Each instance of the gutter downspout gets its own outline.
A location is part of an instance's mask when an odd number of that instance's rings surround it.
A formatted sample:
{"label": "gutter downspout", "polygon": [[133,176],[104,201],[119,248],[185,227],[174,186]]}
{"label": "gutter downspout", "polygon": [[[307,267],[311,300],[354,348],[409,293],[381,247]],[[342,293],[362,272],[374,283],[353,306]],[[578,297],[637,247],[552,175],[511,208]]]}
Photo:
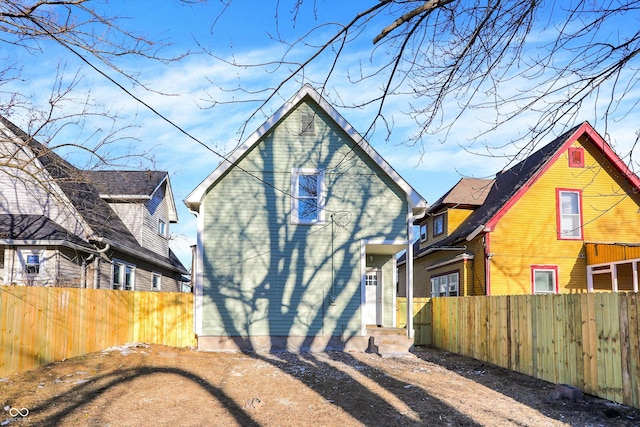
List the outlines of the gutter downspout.
{"label": "gutter downspout", "polygon": [[424,218],[427,209],[425,206],[424,209],[419,215],[414,215],[410,204],[409,203],[407,219],[407,233],[408,239],[407,244],[406,257],[406,312],[407,320],[406,318],[407,337],[412,339],[414,334],[413,329],[413,252],[414,234],[413,229],[415,221]]}
{"label": "gutter downspout", "polygon": [[197,225],[196,242],[195,248],[192,261],[193,268],[192,275],[192,293],[194,294],[193,323],[193,328],[196,341],[196,348],[198,345],[198,336],[202,334],[202,315],[204,295],[203,288],[203,271],[204,267],[203,248],[203,241],[204,219],[201,213],[202,204],[196,207],[186,202],[186,199],[184,202],[188,209],[196,218]]}
{"label": "gutter downspout", "polygon": [[486,233],[484,237],[485,261],[484,259],[485,265],[485,292],[487,296],[491,296],[491,279],[490,270],[491,260],[492,256],[490,250],[490,234]]}

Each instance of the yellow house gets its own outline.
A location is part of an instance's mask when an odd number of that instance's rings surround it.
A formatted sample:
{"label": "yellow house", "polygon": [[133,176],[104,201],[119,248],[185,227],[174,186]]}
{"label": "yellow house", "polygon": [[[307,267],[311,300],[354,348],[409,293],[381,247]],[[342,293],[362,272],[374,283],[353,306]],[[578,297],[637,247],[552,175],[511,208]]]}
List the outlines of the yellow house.
{"label": "yellow house", "polygon": [[[594,129],[586,122],[573,128],[511,168],[498,173],[493,180],[464,178],[430,207],[425,216],[415,223],[420,229],[420,236],[414,245],[414,296],[448,296],[571,293],[603,290],[612,291],[638,291],[638,264],[640,260],[640,180]],[[406,288],[401,270],[398,291],[401,296]],[[398,262],[400,270],[404,268],[403,259]]]}

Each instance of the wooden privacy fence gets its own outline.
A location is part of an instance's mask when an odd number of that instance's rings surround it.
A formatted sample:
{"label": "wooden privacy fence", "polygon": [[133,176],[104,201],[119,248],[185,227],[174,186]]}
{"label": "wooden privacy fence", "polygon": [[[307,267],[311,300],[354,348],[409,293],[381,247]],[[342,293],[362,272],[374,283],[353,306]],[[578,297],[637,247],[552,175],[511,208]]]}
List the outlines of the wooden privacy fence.
{"label": "wooden privacy fence", "polygon": [[56,361],[131,342],[141,342],[179,347],[195,346],[195,337],[193,329],[193,295],[188,293],[150,292],[136,292],[67,288],[0,286],[0,372],[2,376],[35,368]]}
{"label": "wooden privacy fence", "polygon": [[[413,298],[413,315],[414,341],[414,345],[431,346],[433,333],[432,328],[432,315],[431,298]],[[397,298],[396,305],[396,323],[399,328],[406,328],[406,298]]]}
{"label": "wooden privacy fence", "polygon": [[[430,307],[433,325],[432,343],[435,347],[468,356],[554,383],[568,384],[580,388],[585,392],[619,403],[640,408],[640,313],[638,293],[585,293],[581,294],[440,298],[434,298],[423,307]],[[420,310],[413,310],[417,317]]]}

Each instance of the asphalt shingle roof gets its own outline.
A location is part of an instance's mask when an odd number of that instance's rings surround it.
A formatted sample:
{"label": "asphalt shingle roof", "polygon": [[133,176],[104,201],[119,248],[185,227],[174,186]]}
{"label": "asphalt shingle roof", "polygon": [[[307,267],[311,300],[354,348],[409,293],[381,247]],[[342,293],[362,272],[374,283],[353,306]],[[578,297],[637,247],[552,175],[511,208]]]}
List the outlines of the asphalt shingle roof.
{"label": "asphalt shingle roof", "polygon": [[45,216],[41,215],[7,214],[2,214],[0,217],[0,239],[7,240],[24,240],[65,241],[91,250],[92,246],[80,238]]}
{"label": "asphalt shingle roof", "polygon": [[[120,218],[113,210],[106,201],[100,197],[100,192],[89,177],[96,176],[94,172],[83,171],[75,167],[44,145],[33,138],[7,119],[0,115],[0,123],[7,127],[29,147],[46,171],[50,174],[96,236],[95,239],[104,238],[115,244],[134,250],[148,257],[171,265],[182,272],[187,271],[170,249],[169,257],[164,257],[141,246]],[[142,187],[148,184],[136,185],[131,187]]]}
{"label": "asphalt shingle roof", "polygon": [[419,250],[419,241],[414,246],[414,257],[434,248],[441,247],[454,246],[462,241],[479,227],[485,225],[536,173],[542,169],[566,141],[568,137],[579,129],[581,124],[570,129],[508,170],[498,173],[485,198],[484,203],[470,214],[451,235],[433,244]]}
{"label": "asphalt shingle roof", "polygon": [[157,188],[167,176],[167,172],[163,171],[84,171],[87,177],[98,190],[100,194],[114,196],[133,196],[146,197],[151,196]]}

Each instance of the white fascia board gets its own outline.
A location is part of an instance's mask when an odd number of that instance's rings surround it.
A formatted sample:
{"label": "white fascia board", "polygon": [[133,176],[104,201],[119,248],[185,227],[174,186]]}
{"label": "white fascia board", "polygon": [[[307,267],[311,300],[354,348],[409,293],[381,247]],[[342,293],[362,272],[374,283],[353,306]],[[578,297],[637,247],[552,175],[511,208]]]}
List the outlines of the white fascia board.
{"label": "white fascia board", "polygon": [[192,211],[197,211],[207,190],[248,151],[270,130],[306,96],[312,98],[316,103],[351,138],[407,195],[407,200],[412,209],[421,210],[427,206],[427,201],[393,169],[380,155],[347,121],[336,109],[313,88],[309,84],[305,85],[254,132],[239,148],[232,152],[229,156],[222,160],[218,167],[189,194],[184,202]]}

